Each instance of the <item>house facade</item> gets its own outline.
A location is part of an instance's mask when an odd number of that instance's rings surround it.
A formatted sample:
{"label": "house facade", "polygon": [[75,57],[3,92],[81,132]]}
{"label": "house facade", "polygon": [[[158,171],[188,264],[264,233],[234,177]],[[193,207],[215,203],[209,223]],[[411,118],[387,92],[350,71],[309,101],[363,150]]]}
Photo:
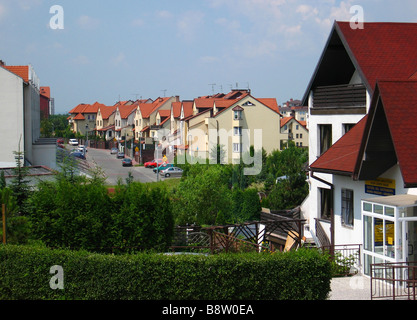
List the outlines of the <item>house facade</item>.
{"label": "house facade", "polygon": [[417,71],[417,23],[365,23],[362,31],[351,29],[348,22],[335,22],[325,48],[304,96],[304,101],[309,105],[310,139],[309,162],[310,176],[309,180],[310,190],[309,195],[302,206],[302,215],[307,219],[310,235],[321,245],[336,245],[358,244],[362,245],[362,271],[369,276],[371,264],[381,262],[413,261],[416,257],[411,249],[417,237],[416,229],[417,213],[414,209],[417,202],[417,180],[414,172],[417,165],[412,137],[417,134],[417,127],[411,121],[417,106],[415,75]]}
{"label": "house facade", "polygon": [[219,144],[224,152],[223,159],[216,159],[228,163],[238,163],[242,160],[244,155],[248,154],[251,146],[256,150],[265,149],[268,153],[274,150],[280,150],[280,122],[281,116],[275,99],[261,99],[253,97],[248,90],[232,90],[232,92],[220,95],[196,98],[192,103],[182,104],[179,127],[181,144],[177,146],[177,152],[188,156],[189,161],[196,159],[211,159],[214,153],[213,149]]}
{"label": "house facade", "polygon": [[309,133],[306,127],[306,121],[299,121],[294,117],[285,117],[281,119],[281,138],[280,145],[282,150],[286,146],[290,140],[298,147],[308,147],[309,141]]}
{"label": "house facade", "polygon": [[40,95],[40,81],[31,65],[23,66],[6,66],[4,62],[0,62],[0,83],[2,84],[0,90],[0,115],[3,120],[3,124],[1,128],[2,141],[6,142],[2,144],[2,151],[0,157],[0,167],[13,167],[16,165],[15,152],[19,150],[24,152],[24,161],[25,165],[30,166],[42,165],[54,169],[56,168],[56,141],[53,139],[44,139],[40,138],[40,123],[41,119],[40,104],[41,100]]}

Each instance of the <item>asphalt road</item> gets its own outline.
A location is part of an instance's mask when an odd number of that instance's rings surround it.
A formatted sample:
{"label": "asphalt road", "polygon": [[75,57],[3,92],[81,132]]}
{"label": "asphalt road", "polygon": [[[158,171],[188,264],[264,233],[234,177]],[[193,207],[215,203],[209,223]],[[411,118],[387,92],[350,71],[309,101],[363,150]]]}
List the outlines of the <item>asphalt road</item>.
{"label": "asphalt road", "polygon": [[100,167],[103,171],[106,177],[106,183],[109,185],[116,185],[119,179],[122,179],[122,183],[125,183],[127,177],[131,171],[134,181],[139,181],[144,183],[149,182],[153,182],[157,181],[157,175],[150,169],[143,167],[122,167],[122,159],[117,159],[115,154],[110,154],[110,150],[106,150],[100,149],[89,148],[87,153],[86,158],[91,168],[93,168],[96,166]]}

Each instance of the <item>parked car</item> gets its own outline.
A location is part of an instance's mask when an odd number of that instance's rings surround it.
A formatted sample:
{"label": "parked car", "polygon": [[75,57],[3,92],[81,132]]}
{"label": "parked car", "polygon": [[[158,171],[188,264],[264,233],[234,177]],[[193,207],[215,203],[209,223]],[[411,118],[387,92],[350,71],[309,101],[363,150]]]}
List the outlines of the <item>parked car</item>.
{"label": "parked car", "polygon": [[62,138],[58,138],[57,140],[57,144],[64,144],[64,139]]}
{"label": "parked car", "polygon": [[155,174],[158,170],[160,171],[164,170],[168,168],[173,167],[173,164],[163,163],[161,164],[157,167],[154,168],[153,171]]}
{"label": "parked car", "polygon": [[77,139],[69,139],[69,144],[73,146],[78,146],[78,144],[79,144]]}
{"label": "parked car", "polygon": [[110,154],[117,154],[118,152],[118,148],[112,148],[110,152]]}
{"label": "parked car", "polygon": [[175,167],[170,167],[160,172],[160,176],[161,175],[165,177],[177,176],[181,177],[183,173],[183,170],[181,168]]}
{"label": "parked car", "polygon": [[132,160],[128,158],[124,158],[122,161],[122,166],[132,166]]}
{"label": "parked car", "polygon": [[77,150],[80,152],[85,152],[83,151],[87,152],[88,151],[86,147],[83,145],[79,145]]}
{"label": "parked car", "polygon": [[70,152],[70,156],[71,156],[81,159],[85,160],[86,158],[84,154],[80,152],[72,152],[71,154]]}
{"label": "parked car", "polygon": [[123,159],[125,156],[124,152],[118,152],[117,155],[118,160],[119,159]]}
{"label": "parked car", "polygon": [[161,164],[164,163],[163,159],[154,159],[154,160],[147,162],[144,163],[144,167],[149,168],[155,168],[156,166]]}

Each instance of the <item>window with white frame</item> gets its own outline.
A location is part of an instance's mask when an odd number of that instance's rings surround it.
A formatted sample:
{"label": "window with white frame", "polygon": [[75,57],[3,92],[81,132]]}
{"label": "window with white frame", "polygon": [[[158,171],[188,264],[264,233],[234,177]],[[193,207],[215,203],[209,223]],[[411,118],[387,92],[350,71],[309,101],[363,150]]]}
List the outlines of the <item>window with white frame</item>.
{"label": "window with white frame", "polygon": [[240,143],[233,143],[233,152],[236,153],[240,153],[242,148],[242,144]]}

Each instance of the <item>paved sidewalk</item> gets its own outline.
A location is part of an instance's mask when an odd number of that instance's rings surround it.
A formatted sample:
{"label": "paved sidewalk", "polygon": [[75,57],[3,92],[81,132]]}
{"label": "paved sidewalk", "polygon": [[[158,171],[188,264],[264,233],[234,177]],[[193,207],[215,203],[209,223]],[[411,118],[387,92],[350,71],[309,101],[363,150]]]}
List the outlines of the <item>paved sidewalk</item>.
{"label": "paved sidewalk", "polygon": [[364,276],[360,274],[349,277],[332,278],[331,283],[331,291],[329,295],[329,300],[371,300],[370,282],[370,278]]}

